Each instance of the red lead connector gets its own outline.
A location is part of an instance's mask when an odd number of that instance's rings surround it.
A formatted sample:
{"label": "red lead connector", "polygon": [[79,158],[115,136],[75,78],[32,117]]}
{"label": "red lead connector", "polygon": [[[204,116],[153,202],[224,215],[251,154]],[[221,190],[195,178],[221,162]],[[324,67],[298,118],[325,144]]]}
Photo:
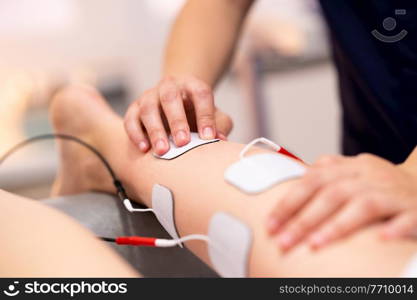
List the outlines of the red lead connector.
{"label": "red lead connector", "polygon": [[164,239],[149,237],[132,236],[129,236],[125,237],[117,237],[114,241],[116,244],[121,245],[144,246],[155,247],[174,247],[180,244],[182,240],[168,239]]}
{"label": "red lead connector", "polygon": [[200,234],[192,234],[183,237],[179,239],[166,239],[150,237],[132,236],[126,236],[113,238],[105,237],[98,237],[103,241],[115,243],[119,245],[145,246],[154,247],[160,247],[164,248],[169,247],[182,246],[183,242],[194,240],[198,240],[202,241],[209,242],[208,236]]}
{"label": "red lead connector", "polygon": [[117,237],[115,240],[116,243],[120,245],[125,245],[144,246],[149,246],[153,247],[157,246],[155,244],[157,239],[156,238],[148,237],[130,236],[132,237]]}
{"label": "red lead connector", "polygon": [[201,234],[191,234],[178,239],[161,239],[152,237],[134,236],[120,236],[116,238],[102,237],[98,237],[103,241],[108,242],[115,243],[119,245],[142,246],[155,247],[164,248],[175,247],[180,245],[184,242],[196,240],[204,241],[208,243],[210,240],[208,236]]}
{"label": "red lead connector", "polygon": [[277,152],[279,153],[295,159],[300,161],[303,162],[303,160],[291,153],[281,146],[280,145],[280,149]]}
{"label": "red lead connector", "polygon": [[244,147],[240,153],[240,158],[243,159],[248,150],[256,144],[258,143],[262,143],[266,145],[267,145],[273,149],[278,153],[282,154],[286,156],[300,161],[304,163],[303,160],[291,153],[281,146],[275,143],[270,140],[263,137],[258,138],[253,140]]}

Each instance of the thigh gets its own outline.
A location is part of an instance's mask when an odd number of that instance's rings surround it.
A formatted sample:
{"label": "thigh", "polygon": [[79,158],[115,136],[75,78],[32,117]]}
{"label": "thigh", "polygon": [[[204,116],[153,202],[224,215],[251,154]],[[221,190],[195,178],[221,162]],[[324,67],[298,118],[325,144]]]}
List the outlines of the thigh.
{"label": "thigh", "polygon": [[133,269],[114,252],[87,230],[70,218],[54,209],[50,208],[35,201],[20,197],[0,190],[0,209],[2,216],[0,220],[0,238],[2,242],[2,249],[0,257],[0,277],[129,277],[138,275]]}

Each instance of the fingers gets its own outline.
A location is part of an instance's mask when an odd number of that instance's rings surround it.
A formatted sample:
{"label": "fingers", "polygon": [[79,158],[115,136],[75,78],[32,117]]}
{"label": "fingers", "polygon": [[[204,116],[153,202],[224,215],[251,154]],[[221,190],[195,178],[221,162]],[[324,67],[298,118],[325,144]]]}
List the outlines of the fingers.
{"label": "fingers", "polygon": [[140,106],[140,117],[143,124],[149,137],[151,143],[155,153],[159,155],[163,155],[165,153],[169,150],[169,146],[167,137],[160,113],[159,108],[158,96],[155,90],[152,90],[146,94],[147,99],[146,103],[145,103]]}
{"label": "fingers", "polygon": [[[151,145],[155,153],[161,155],[169,150],[169,143],[167,138],[166,127],[168,127],[177,146],[185,146],[190,140],[190,127],[194,130],[198,131],[201,138],[206,139],[213,139],[217,137],[225,140],[232,127],[232,120],[226,115],[218,111],[215,107],[213,94],[211,88],[202,81],[192,77],[186,77],[178,78],[168,77],[163,80],[155,87],[145,92],[141,99],[130,106],[125,117],[125,128],[130,138],[143,152],[147,151]],[[217,132],[216,125],[217,120],[221,129]]]}
{"label": "fingers", "polygon": [[329,187],[341,178],[347,179],[356,177],[357,172],[356,168],[350,164],[352,164],[352,158],[346,158],[335,155],[327,155],[318,160],[308,169],[306,173],[282,199],[282,200],[272,213],[268,222],[268,230],[270,234],[275,234],[306,202],[310,201],[318,190]]}
{"label": "fingers", "polygon": [[287,250],[297,244],[302,238],[308,234],[316,227],[331,215],[337,211],[346,201],[352,191],[352,180],[346,180],[335,184],[329,188],[319,191],[312,201],[311,201],[293,218],[288,222],[282,232],[278,236],[277,241],[282,250]]}
{"label": "fingers", "polygon": [[148,151],[149,147],[149,142],[141,127],[139,119],[139,106],[138,102],[133,102],[128,109],[124,121],[124,126],[127,133],[130,139],[134,144],[138,146],[141,151],[144,152]]}
{"label": "fingers", "polygon": [[323,225],[320,229],[313,233],[309,239],[309,243],[311,247],[316,249],[322,247],[330,242],[340,238],[357,229],[385,216],[387,212],[382,210],[375,198],[368,196],[359,200],[353,201]]}
{"label": "fingers", "polygon": [[190,80],[185,83],[185,87],[194,105],[196,116],[198,131],[201,138],[206,139],[212,139],[216,137],[215,114],[214,96],[210,87],[204,83],[198,80]]}
{"label": "fingers", "polygon": [[169,125],[171,133],[177,146],[183,146],[187,144],[190,140],[190,130],[187,119],[184,107],[182,96],[182,92],[180,88],[172,81],[166,80],[161,86],[159,93],[160,102],[165,115]]}
{"label": "fingers", "polygon": [[412,212],[405,213],[398,216],[389,221],[382,229],[381,232],[383,238],[390,239],[405,237],[417,237],[417,211],[410,211]]}
{"label": "fingers", "polygon": [[311,199],[321,186],[337,179],[337,175],[331,172],[325,173],[317,172],[317,170],[310,168],[306,173],[293,187],[288,193],[284,195],[281,202],[275,208],[270,216],[268,223],[268,230],[270,234],[274,234],[308,201]]}
{"label": "fingers", "polygon": [[274,209],[268,220],[268,225],[267,225],[269,234],[275,234],[295,212],[299,210],[306,201],[315,193],[318,188],[318,184],[314,182],[309,183],[304,186],[302,182],[308,182],[308,179],[302,178],[295,188],[292,189],[291,193],[287,193],[279,204]]}

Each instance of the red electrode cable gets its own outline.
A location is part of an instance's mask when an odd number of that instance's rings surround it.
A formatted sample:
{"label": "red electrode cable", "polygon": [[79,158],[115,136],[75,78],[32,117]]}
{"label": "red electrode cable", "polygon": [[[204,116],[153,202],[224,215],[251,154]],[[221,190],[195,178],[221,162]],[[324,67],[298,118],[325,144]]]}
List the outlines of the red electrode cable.
{"label": "red electrode cable", "polygon": [[209,242],[209,238],[205,235],[197,234],[192,234],[179,239],[164,239],[151,237],[131,236],[124,236],[113,238],[100,237],[103,241],[112,242],[121,245],[141,246],[156,247],[166,248],[167,247],[174,247],[179,245],[183,242],[191,240],[200,240],[204,241]]}
{"label": "red electrode cable", "polygon": [[142,246],[146,246],[155,247],[156,245],[157,238],[149,237],[143,237],[133,236],[131,237],[118,237],[115,239],[115,243],[119,245],[125,245]]}
{"label": "red electrode cable", "polygon": [[248,150],[253,146],[258,143],[262,143],[269,146],[277,152],[286,156],[304,163],[304,161],[281,146],[264,137],[259,137],[261,138],[254,139],[243,148],[240,153],[240,158],[243,159]]}

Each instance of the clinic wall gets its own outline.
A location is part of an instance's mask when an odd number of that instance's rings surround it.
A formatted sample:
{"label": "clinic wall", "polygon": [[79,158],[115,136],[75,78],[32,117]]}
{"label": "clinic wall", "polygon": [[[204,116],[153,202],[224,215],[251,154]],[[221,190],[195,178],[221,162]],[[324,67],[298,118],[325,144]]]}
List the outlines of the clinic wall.
{"label": "clinic wall", "polygon": [[[267,121],[268,137],[281,144],[293,151],[308,162],[312,162],[321,155],[340,152],[340,113],[335,72],[331,61],[326,61],[311,66],[290,71],[265,74],[262,86],[263,99],[257,99],[257,101],[264,100]],[[219,107],[230,114],[234,120],[235,126],[230,137],[232,141],[247,142],[256,137],[251,126],[247,121],[251,117],[247,107],[241,105],[243,96],[238,84],[233,78],[227,78],[220,85],[216,93],[217,102]]]}

